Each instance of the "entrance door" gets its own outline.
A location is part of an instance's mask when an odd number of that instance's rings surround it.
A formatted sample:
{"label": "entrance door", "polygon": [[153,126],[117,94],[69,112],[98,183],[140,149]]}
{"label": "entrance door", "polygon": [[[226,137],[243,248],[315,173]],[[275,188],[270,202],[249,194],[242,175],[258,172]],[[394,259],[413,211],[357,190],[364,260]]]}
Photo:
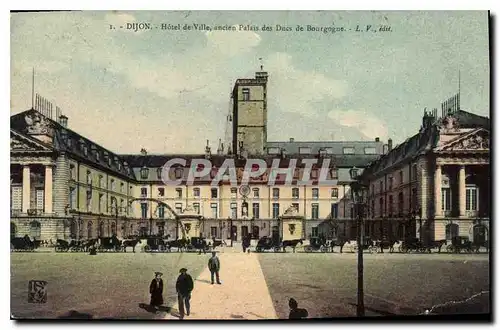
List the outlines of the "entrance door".
{"label": "entrance door", "polygon": [[273,226],[272,229],[272,238],[276,240],[279,240],[280,236],[279,234],[279,230],[278,226]]}
{"label": "entrance door", "polygon": [[234,226],[233,224],[231,231],[232,238],[233,240],[237,240],[237,226]]}
{"label": "entrance door", "polygon": [[483,245],[487,239],[487,230],[485,226],[480,224],[479,225],[475,225],[473,228],[473,240],[474,244],[476,244]]}
{"label": "entrance door", "polygon": [[242,238],[247,237],[249,232],[248,230],[248,226],[242,226],[241,229],[241,236]]}
{"label": "entrance door", "polygon": [[259,226],[254,226],[252,230],[252,238],[255,239],[259,239],[260,235],[259,237]]}

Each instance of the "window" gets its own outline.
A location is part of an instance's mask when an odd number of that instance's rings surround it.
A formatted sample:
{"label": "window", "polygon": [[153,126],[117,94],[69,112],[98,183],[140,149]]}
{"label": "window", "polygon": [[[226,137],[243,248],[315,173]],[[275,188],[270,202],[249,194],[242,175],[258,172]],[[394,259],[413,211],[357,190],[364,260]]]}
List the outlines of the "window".
{"label": "window", "polygon": [[404,182],[404,176],[403,171],[400,171],[399,174],[399,183],[401,186]]}
{"label": "window", "polygon": [[312,191],[312,198],[314,199],[318,199],[319,197],[319,189],[317,188],[313,188]]}
{"label": "window", "polygon": [[389,177],[389,182],[388,184],[389,188],[387,189],[392,190],[393,186],[393,177]]}
{"label": "window", "polygon": [[165,209],[164,205],[159,205],[158,210],[158,216],[160,219],[164,219],[165,215]]}
{"label": "window", "polygon": [[312,234],[311,232],[312,237],[318,237],[318,227],[312,227],[311,230],[312,228]]}
{"label": "window", "polygon": [[412,166],[412,179],[413,181],[417,180],[417,166],[418,165],[414,164]]}
{"label": "window", "polygon": [[411,200],[412,198],[412,203],[411,207],[412,209],[416,209],[416,208],[418,201],[417,188],[413,188],[412,191],[412,195]]}
{"label": "window", "polygon": [[393,195],[389,195],[388,200],[389,205],[388,206],[388,212],[389,216],[392,216],[393,214]]}
{"label": "window", "polygon": [[200,203],[193,203],[193,207],[194,211],[198,214],[200,214]]}
{"label": "window", "polygon": [[343,154],[353,154],[355,153],[355,149],[352,147],[344,147],[343,150]]}
{"label": "window", "polygon": [[384,213],[384,202],[383,198],[380,198],[379,201],[379,216],[382,217],[383,217]]}
{"label": "window", "polygon": [[88,157],[86,156],[88,156],[88,147],[85,145],[83,145],[83,150],[84,156]]}
{"label": "window", "polygon": [[299,203],[292,203],[292,205],[298,212],[299,210]]}
{"label": "window", "polygon": [[317,179],[318,175],[318,170],[316,169],[312,169],[311,172],[311,178],[313,179]]}
{"label": "window", "polygon": [[235,203],[231,203],[230,206],[231,214],[231,218],[235,219],[236,217],[237,219],[237,204]]}
{"label": "window", "polygon": [[372,199],[371,202],[371,211],[370,209],[371,217],[374,218],[375,216],[375,199]]}
{"label": "window", "polygon": [[299,150],[299,154],[311,154],[311,148],[309,147],[300,147]]}
{"label": "window", "polygon": [[273,198],[277,199],[278,197],[279,199],[279,188],[273,188],[272,192],[273,196]]}
{"label": "window", "polygon": [[450,211],[451,209],[451,189],[449,188],[442,188],[441,198],[442,210],[445,211]]}
{"label": "window", "polygon": [[367,154],[376,154],[376,148],[374,147],[365,147],[364,149],[364,153]]}
{"label": "window", "polygon": [[253,217],[256,219],[260,218],[260,214],[259,203],[253,203],[252,207],[253,213]]}
{"label": "window", "polygon": [[250,92],[249,88],[243,88],[242,91],[243,101],[249,101],[250,99]]}
{"label": "window", "polygon": [[237,197],[237,188],[231,188],[230,191],[231,195],[231,199],[236,199]]}
{"label": "window", "polygon": [[147,197],[147,188],[143,187],[141,189],[141,197]]}
{"label": "window", "polygon": [[181,168],[177,168],[174,170],[175,178],[177,179],[181,179],[183,174],[183,169]]}
{"label": "window", "polygon": [[338,198],[338,188],[332,188],[331,191],[331,198]]}
{"label": "window", "polygon": [[253,197],[255,198],[259,198],[259,188],[253,188]]}
{"label": "window", "polygon": [[72,187],[70,187],[70,192],[69,199],[70,209],[76,209],[76,188]]}
{"label": "window", "polygon": [[87,184],[92,185],[92,179],[91,172],[89,171],[87,171]]}
{"label": "window", "polygon": [[380,181],[379,186],[379,192],[382,193],[383,191],[383,181]]}
{"label": "window", "polygon": [[120,201],[120,213],[124,211],[123,210],[124,201],[122,198]]}
{"label": "window", "polygon": [[279,217],[280,210],[279,203],[273,203],[272,208],[273,212],[272,210],[272,218],[276,219],[277,218]]}
{"label": "window", "polygon": [[212,225],[210,232],[211,238],[215,238],[218,237],[217,232],[217,227],[213,227]]}
{"label": "window", "polygon": [[478,209],[478,198],[477,187],[473,186],[468,186],[470,187],[466,187],[466,210],[469,211],[477,211]]}
{"label": "window", "polygon": [[404,209],[404,203],[403,194],[401,191],[398,195],[398,214],[400,217],[403,213]]}
{"label": "window", "polygon": [[274,147],[269,147],[268,150],[268,154],[279,154],[280,152],[280,148]]}
{"label": "window", "polygon": [[336,203],[332,203],[331,206],[331,217],[334,218],[338,218],[338,204]]}
{"label": "window", "polygon": [[216,199],[218,196],[218,189],[216,188],[212,188],[211,191],[211,197],[212,199]]}
{"label": "window", "polygon": [[193,196],[196,198],[200,198],[200,188],[193,188]]}
{"label": "window", "polygon": [[90,212],[91,211],[92,199],[92,193],[91,191],[87,191],[86,202],[86,206],[87,212]]}
{"label": "window", "polygon": [[292,196],[294,199],[298,199],[299,197],[299,188],[292,188]]}
{"label": "window", "polygon": [[115,182],[112,178],[110,182],[111,190],[114,191],[115,191]]}
{"label": "window", "polygon": [[159,187],[158,190],[158,196],[160,197],[164,197],[165,195],[165,188],[161,187]]}
{"label": "window", "polygon": [[338,179],[338,170],[336,169],[332,169],[334,168],[330,169],[330,174],[332,179]]}
{"label": "window", "polygon": [[162,178],[162,168],[158,168],[157,171],[157,177],[160,181]]}
{"label": "window", "polygon": [[[141,179],[148,179],[149,175],[149,168],[148,168],[144,166],[140,169],[140,173]],[[111,158],[109,158],[109,164],[111,167]]]}
{"label": "window", "polygon": [[76,170],[74,165],[72,163],[70,166],[70,177],[72,180],[76,180]]}
{"label": "window", "polygon": [[177,214],[181,214],[182,212],[182,203],[175,203],[175,209]]}
{"label": "window", "polygon": [[[98,213],[102,213],[103,207],[103,203],[104,197],[103,199],[104,195],[103,194],[99,194],[98,203]],[[111,211],[113,211],[112,209]]]}
{"label": "window", "polygon": [[141,203],[141,216],[144,220],[145,219],[149,216],[147,216],[148,208],[148,204],[146,203]]}
{"label": "window", "polygon": [[312,205],[311,216],[312,214],[312,219],[318,219],[319,217],[319,205],[317,203],[313,203]]}
{"label": "window", "polygon": [[125,193],[125,186],[123,182],[120,184],[120,191],[121,193]]}
{"label": "window", "polygon": [[177,199],[181,199],[182,197],[182,188],[176,188],[176,197]]}
{"label": "window", "polygon": [[216,219],[217,217],[218,219],[217,204],[218,203],[211,203],[211,214],[212,218]]}

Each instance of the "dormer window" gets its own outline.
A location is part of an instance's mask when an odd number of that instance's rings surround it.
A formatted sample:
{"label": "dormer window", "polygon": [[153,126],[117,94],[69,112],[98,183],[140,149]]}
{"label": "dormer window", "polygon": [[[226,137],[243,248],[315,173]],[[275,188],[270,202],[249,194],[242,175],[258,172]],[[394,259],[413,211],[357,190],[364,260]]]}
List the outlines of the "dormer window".
{"label": "dormer window", "polygon": [[268,154],[279,154],[280,152],[280,148],[275,147],[271,147],[269,148],[268,149]]}
{"label": "dormer window", "polygon": [[300,147],[299,150],[299,154],[311,154],[311,148],[309,147]]}
{"label": "dormer window", "polygon": [[149,176],[149,168],[148,168],[145,166],[143,166],[140,171],[141,180],[142,179],[147,179]]}
{"label": "dormer window", "polygon": [[162,171],[163,167],[162,169],[161,167],[157,169],[157,177],[160,181],[162,178]]}
{"label": "dormer window", "polygon": [[118,171],[121,171],[122,169],[122,164],[119,162],[117,163]]}
{"label": "dormer window", "polygon": [[352,147],[344,147],[343,150],[343,154],[354,154],[355,152],[354,148]]}

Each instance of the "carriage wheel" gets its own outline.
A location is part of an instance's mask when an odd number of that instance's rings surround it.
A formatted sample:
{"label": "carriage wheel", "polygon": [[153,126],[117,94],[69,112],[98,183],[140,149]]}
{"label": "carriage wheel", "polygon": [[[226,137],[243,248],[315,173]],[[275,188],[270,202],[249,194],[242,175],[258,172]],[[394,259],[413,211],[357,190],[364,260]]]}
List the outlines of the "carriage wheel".
{"label": "carriage wheel", "polygon": [[262,251],[261,247],[257,246],[256,248],[256,252],[262,252]]}
{"label": "carriage wheel", "polygon": [[144,248],[144,252],[150,252],[150,248],[149,245],[145,245]]}
{"label": "carriage wheel", "polygon": [[451,252],[453,252],[453,246],[451,245],[447,245],[446,247],[446,251],[450,253]]}
{"label": "carriage wheel", "polygon": [[320,252],[326,253],[327,251],[327,247],[325,246],[321,246],[320,250],[322,251]]}
{"label": "carriage wheel", "polygon": [[400,252],[404,253],[408,253],[409,251],[408,247],[404,246],[403,246],[399,248]]}
{"label": "carriage wheel", "polygon": [[280,248],[278,247],[274,247],[274,252],[279,252],[280,250]]}
{"label": "carriage wheel", "polygon": [[308,253],[312,252],[312,248],[310,246],[306,246],[304,249],[305,252]]}

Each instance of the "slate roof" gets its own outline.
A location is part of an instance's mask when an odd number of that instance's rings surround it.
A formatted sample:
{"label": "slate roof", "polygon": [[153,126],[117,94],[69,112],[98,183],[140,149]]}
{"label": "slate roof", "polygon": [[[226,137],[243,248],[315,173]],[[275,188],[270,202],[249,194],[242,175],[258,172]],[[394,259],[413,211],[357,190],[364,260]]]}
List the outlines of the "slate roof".
{"label": "slate roof", "polygon": [[[122,158],[118,155],[79,134],[72,130],[45,116],[34,109],[32,109],[13,115],[10,120],[12,128],[25,134],[27,130],[27,125],[25,121],[25,116],[33,112],[35,112],[49,121],[54,129],[54,134],[52,147],[58,151],[63,151],[67,152],[76,158],[112,173],[120,177],[135,180],[134,174],[132,170],[127,174],[127,167]],[[105,152],[112,159],[111,166],[104,157]],[[83,144],[87,146],[88,151],[86,156],[81,146]],[[98,161],[92,147],[101,154]],[[121,169],[118,168],[118,163],[121,163]]]}
{"label": "slate roof", "polygon": [[311,149],[311,154],[318,154],[321,149],[330,148],[333,155],[344,155],[343,148],[348,148],[346,147],[354,148],[354,155],[365,155],[365,148],[376,148],[375,154],[381,155],[383,152],[384,143],[380,141],[312,141],[278,141],[276,142],[266,142],[266,151],[270,148],[275,148],[284,149],[287,155],[290,154],[299,154],[300,148],[307,147]]}

